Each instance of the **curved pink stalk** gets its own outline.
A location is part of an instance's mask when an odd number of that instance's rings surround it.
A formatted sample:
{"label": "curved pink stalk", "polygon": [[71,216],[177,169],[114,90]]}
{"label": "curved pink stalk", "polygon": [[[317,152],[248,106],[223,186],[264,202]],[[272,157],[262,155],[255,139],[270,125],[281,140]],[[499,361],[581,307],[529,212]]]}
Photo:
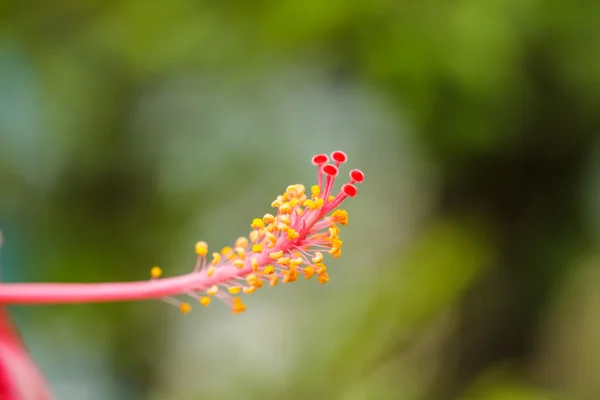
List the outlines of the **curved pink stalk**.
{"label": "curved pink stalk", "polygon": [[[178,306],[182,312],[188,312],[192,306],[173,297],[186,295],[197,300],[206,307],[214,296],[229,305],[235,313],[244,311],[245,307],[239,298],[230,296],[242,292],[249,294],[262,287],[265,282],[272,286],[280,281],[284,283],[294,282],[301,273],[307,280],[316,275],[320,283],[325,283],[330,279],[323,263],[323,254],[328,253],[337,259],[341,254],[342,241],[339,237],[339,224],[346,225],[348,218],[345,210],[335,209],[348,197],[353,197],[358,193],[354,183],[361,183],[365,176],[358,170],[351,171],[349,182],[344,184],[338,195],[330,196],[339,165],[348,159],[344,153],[337,151],[330,156],[335,164],[327,164],[329,158],[322,154],[314,157],[313,162],[318,168],[318,185],[312,186],[310,196],[306,194],[304,185],[292,185],[271,204],[278,211],[253,220],[248,238],[240,237],[233,248],[229,247],[213,253],[211,261],[207,261],[208,248],[205,242],[196,243],[197,262],[192,272],[179,276],[161,279],[162,269],[155,267],[151,270],[152,279],[147,281],[104,283],[0,283],[0,304],[42,304],[77,303],[163,299]],[[322,174],[326,175],[325,186],[322,180]]]}

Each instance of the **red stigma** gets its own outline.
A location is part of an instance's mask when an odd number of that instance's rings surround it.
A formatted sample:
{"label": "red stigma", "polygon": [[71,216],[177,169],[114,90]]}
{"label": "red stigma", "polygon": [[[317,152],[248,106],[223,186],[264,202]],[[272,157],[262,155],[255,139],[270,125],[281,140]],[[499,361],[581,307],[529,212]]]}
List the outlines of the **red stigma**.
{"label": "red stigma", "polygon": [[342,187],[342,189],[343,193],[350,197],[352,197],[356,196],[357,192],[357,188],[354,185],[350,184],[344,184]]}
{"label": "red stigma", "polygon": [[338,173],[338,168],[335,166],[331,164],[328,164],[322,167],[324,168],[322,169],[325,174],[331,176],[336,176]]}
{"label": "red stigma", "polygon": [[357,169],[355,169],[350,172],[350,177],[353,181],[358,183],[362,183],[364,179],[364,174],[361,170]]}
{"label": "red stigma", "polygon": [[314,165],[321,165],[327,162],[328,160],[328,159],[327,155],[323,154],[319,154],[314,156],[313,155],[312,162]]}
{"label": "red stigma", "polygon": [[344,152],[340,151],[335,151],[331,153],[331,158],[336,162],[342,164],[340,163],[345,163],[347,160],[347,156]]}

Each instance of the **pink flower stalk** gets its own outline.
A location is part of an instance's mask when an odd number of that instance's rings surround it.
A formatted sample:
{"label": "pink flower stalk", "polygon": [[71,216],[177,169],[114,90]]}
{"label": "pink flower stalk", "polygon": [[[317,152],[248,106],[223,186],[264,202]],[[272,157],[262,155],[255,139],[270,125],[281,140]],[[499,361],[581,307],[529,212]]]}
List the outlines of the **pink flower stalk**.
{"label": "pink flower stalk", "polygon": [[342,241],[339,237],[339,225],[346,225],[348,221],[347,211],[337,208],[344,200],[357,194],[356,183],[363,182],[364,174],[358,169],[350,171],[350,180],[342,185],[338,193],[333,194],[333,186],[341,164],[347,161],[346,153],[335,151],[330,156],[320,154],[313,157],[312,162],[318,169],[318,182],[306,193],[304,186],[299,184],[288,186],[285,192],[273,201],[272,206],[277,212],[252,220],[250,236],[237,238],[234,247],[225,247],[219,252],[213,252],[209,261],[207,244],[201,241],[195,244],[196,263],[192,271],[184,275],[161,279],[163,269],[154,266],[150,271],[151,279],[146,281],[103,283],[0,283],[0,304],[39,304],[78,303],[162,299],[177,306],[184,314],[191,310],[191,304],[174,297],[183,295],[194,299],[204,306],[210,305],[212,298],[216,298],[229,305],[234,313],[242,312],[246,308],[237,294],[241,292],[249,294],[266,285],[274,286],[279,282],[285,283],[293,282],[302,274],[307,280],[314,276],[323,284],[329,280],[327,269],[323,263],[324,255],[328,254],[336,258],[341,255]]}
{"label": "pink flower stalk", "polygon": [[5,400],[51,400],[52,396],[40,372],[29,356],[16,332],[9,321],[8,314],[0,307],[0,399]]}

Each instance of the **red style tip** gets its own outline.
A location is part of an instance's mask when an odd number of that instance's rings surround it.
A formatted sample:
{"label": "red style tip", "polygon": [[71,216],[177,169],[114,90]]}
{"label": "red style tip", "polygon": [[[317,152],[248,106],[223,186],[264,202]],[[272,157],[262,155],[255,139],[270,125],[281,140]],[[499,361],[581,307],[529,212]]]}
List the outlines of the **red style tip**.
{"label": "red style tip", "polygon": [[345,163],[347,160],[347,156],[344,152],[340,151],[335,151],[331,153],[331,157],[335,162],[340,163],[338,164]]}
{"label": "red style tip", "polygon": [[328,164],[322,167],[324,168],[322,169],[325,174],[331,176],[337,176],[338,172],[338,168],[335,166],[331,164]]}
{"label": "red style tip", "polygon": [[328,159],[327,155],[323,154],[319,154],[314,156],[313,155],[312,162],[314,165],[321,165],[327,162],[328,160]]}
{"label": "red style tip", "polygon": [[353,197],[357,195],[357,189],[354,185],[350,184],[345,184],[342,186],[342,190],[344,194],[350,197]]}
{"label": "red style tip", "polygon": [[362,183],[364,179],[364,174],[361,170],[357,169],[355,169],[350,172],[350,177],[353,181],[358,183]]}

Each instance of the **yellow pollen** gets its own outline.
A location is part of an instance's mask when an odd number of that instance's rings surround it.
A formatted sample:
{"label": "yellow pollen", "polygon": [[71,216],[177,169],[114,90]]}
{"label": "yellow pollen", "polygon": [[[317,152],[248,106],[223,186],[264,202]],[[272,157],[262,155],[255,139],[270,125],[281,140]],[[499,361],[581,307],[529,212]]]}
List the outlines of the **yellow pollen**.
{"label": "yellow pollen", "polygon": [[298,207],[296,208],[296,212],[298,216],[302,216],[303,212],[304,212],[302,208]]}
{"label": "yellow pollen", "polygon": [[263,251],[263,247],[262,244],[254,244],[252,247],[252,252],[257,253],[261,253]]}
{"label": "yellow pollen", "polygon": [[291,221],[288,215],[280,215],[279,217],[279,221],[287,226],[289,226],[291,223]]}
{"label": "yellow pollen", "polygon": [[246,279],[247,283],[252,286],[256,286],[258,279],[256,275],[254,274],[249,274]]}
{"label": "yellow pollen", "polygon": [[266,214],[263,216],[263,220],[264,224],[268,224],[266,225],[273,223],[275,221],[275,217],[271,214]]}
{"label": "yellow pollen", "polygon": [[311,278],[314,274],[315,272],[313,268],[309,266],[304,269],[305,276],[307,280]]}
{"label": "yellow pollen", "polygon": [[251,294],[255,292],[256,290],[256,286],[248,286],[250,287],[245,287],[243,288],[243,292],[246,294]]}
{"label": "yellow pollen", "polygon": [[283,223],[279,223],[277,227],[278,230],[284,232],[288,232],[286,231],[290,228],[286,224],[282,222]]}
{"label": "yellow pollen", "polygon": [[302,257],[298,257],[290,260],[290,265],[294,266],[298,266],[302,264],[303,264],[304,260]]}
{"label": "yellow pollen", "polygon": [[289,228],[287,234],[288,241],[289,240],[291,240],[295,239],[299,237],[299,233],[293,229],[291,228]]}
{"label": "yellow pollen", "polygon": [[320,194],[320,187],[318,185],[315,185],[311,186],[311,193],[313,198],[317,198]]}
{"label": "yellow pollen", "polygon": [[315,209],[318,209],[322,207],[324,203],[324,199],[320,198],[317,198],[315,201]]}
{"label": "yellow pollen", "polygon": [[328,282],[329,281],[329,277],[327,273],[326,272],[321,274],[318,277],[318,281],[322,284],[324,284]]}
{"label": "yellow pollen", "polygon": [[151,277],[155,279],[159,278],[162,276],[163,272],[161,268],[157,266],[155,266],[151,268],[150,273]]}
{"label": "yellow pollen", "polygon": [[210,295],[216,295],[219,289],[217,285],[213,285],[207,290],[207,294]]}
{"label": "yellow pollen", "polygon": [[274,275],[270,278],[269,285],[273,287],[274,286],[278,283],[278,276]]}
{"label": "yellow pollen", "polygon": [[312,258],[313,263],[318,263],[322,262],[323,258],[323,254],[320,252],[315,252],[315,256],[313,257]]}
{"label": "yellow pollen", "polygon": [[290,211],[291,213],[292,208],[289,203],[283,203],[279,208],[279,212],[282,214],[288,214]]}
{"label": "yellow pollen", "polygon": [[276,224],[272,223],[267,226],[267,231],[272,233],[276,231],[277,231],[277,227]]}
{"label": "yellow pollen", "polygon": [[264,228],[265,225],[262,219],[258,218],[254,218],[251,224],[251,227],[254,229],[259,229]]}
{"label": "yellow pollen", "polygon": [[346,210],[338,209],[332,213],[331,218],[336,222],[338,222],[343,225],[347,225],[348,223],[348,215]]}
{"label": "yellow pollen", "polygon": [[180,311],[184,314],[186,314],[190,312],[191,310],[191,305],[188,303],[181,303],[179,306]]}
{"label": "yellow pollen", "polygon": [[292,198],[289,202],[290,207],[294,208],[298,203],[298,199],[296,198]]}
{"label": "yellow pollen", "polygon": [[[273,208],[277,208],[281,206],[282,204],[282,199],[278,199],[280,198],[277,199],[271,203],[271,205]],[[281,197],[280,195],[279,197]]]}
{"label": "yellow pollen", "polygon": [[242,261],[243,259],[244,261],[246,252],[244,248],[240,247],[236,247],[235,250],[236,253]]}
{"label": "yellow pollen", "polygon": [[275,243],[277,241],[277,237],[272,233],[271,232],[267,232],[266,235],[266,237],[271,243]]}
{"label": "yellow pollen", "polygon": [[329,197],[328,195],[328,202],[330,202],[334,200],[335,198],[335,197],[330,195]]}
{"label": "yellow pollen", "polygon": [[288,257],[279,257],[281,258],[277,259],[277,263],[278,263],[282,265],[286,266],[290,265],[290,258]]}
{"label": "yellow pollen", "polygon": [[260,231],[256,230],[254,230],[250,232],[249,236],[250,240],[252,243],[256,243],[259,240],[260,236]]}
{"label": "yellow pollen", "polygon": [[337,231],[331,227],[328,230],[329,234],[329,238],[332,239],[336,238],[337,236]]}
{"label": "yellow pollen", "polygon": [[211,262],[213,265],[217,265],[220,262],[221,256],[219,253],[215,252],[211,254],[213,258]]}
{"label": "yellow pollen", "polygon": [[341,256],[342,252],[342,251],[339,247],[338,249],[337,247],[336,252],[332,253],[332,256],[335,258],[337,258]]}
{"label": "yellow pollen", "polygon": [[234,286],[236,287],[230,287],[228,290],[229,293],[232,294],[237,294],[241,292],[241,288],[238,286]]}
{"label": "yellow pollen", "polygon": [[211,266],[207,269],[207,275],[208,277],[212,276],[215,272],[216,271],[215,267]]}
{"label": "yellow pollen", "polygon": [[315,203],[311,200],[308,199],[303,202],[303,206],[306,207],[310,208],[312,210],[316,209],[315,208]]}
{"label": "yellow pollen", "polygon": [[233,300],[232,312],[235,314],[237,314],[245,311],[246,310],[246,306],[242,303],[241,299],[237,297],[236,296]]}
{"label": "yellow pollen", "polygon": [[271,265],[267,265],[264,269],[264,274],[266,275],[270,275],[274,273],[274,267]]}
{"label": "yellow pollen", "polygon": [[235,244],[235,247],[243,248],[244,249],[248,247],[248,239],[244,237],[240,237],[236,240]]}
{"label": "yellow pollen", "polygon": [[203,257],[205,257],[208,251],[208,247],[207,243],[203,241],[198,241],[195,246],[195,250],[197,254]]}
{"label": "yellow pollen", "polygon": [[199,301],[202,306],[208,306],[210,304],[211,300],[211,298],[207,296],[202,296],[199,300]]}
{"label": "yellow pollen", "polygon": [[242,269],[244,265],[244,261],[240,259],[233,261],[233,265],[238,269]]}
{"label": "yellow pollen", "polygon": [[221,249],[221,255],[225,257],[226,257],[232,254],[233,250],[231,247],[227,246]]}
{"label": "yellow pollen", "polygon": [[277,260],[278,258],[282,257],[284,253],[283,252],[281,249],[280,251],[274,252],[269,253],[269,257],[273,260]]}
{"label": "yellow pollen", "polygon": [[326,269],[327,269],[325,265],[323,264],[315,264],[317,274],[321,274],[325,273]]}

